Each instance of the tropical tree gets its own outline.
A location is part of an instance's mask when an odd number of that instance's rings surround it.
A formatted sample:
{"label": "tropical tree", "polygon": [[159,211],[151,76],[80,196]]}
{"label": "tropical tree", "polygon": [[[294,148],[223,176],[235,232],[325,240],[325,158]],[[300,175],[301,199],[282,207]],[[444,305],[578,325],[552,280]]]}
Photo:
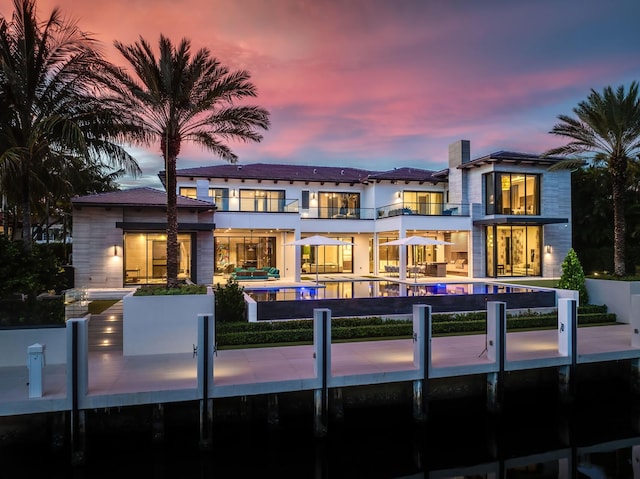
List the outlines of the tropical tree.
{"label": "tropical tree", "polygon": [[[559,162],[555,168],[572,167],[587,162],[605,167],[611,179],[611,195],[613,206],[614,233],[613,238],[614,260],[614,276],[624,276],[626,272],[625,263],[625,240],[626,232],[625,209],[625,193],[638,165],[640,150],[640,99],[638,95],[638,83],[633,81],[626,92],[623,85],[614,90],[610,87],[605,87],[601,93],[592,89],[587,99],[581,102],[573,110],[576,118],[566,115],[558,115],[560,122],[554,125],[550,133],[572,139],[567,144],[547,151],[544,155],[565,155],[570,157],[564,162]],[[587,153],[586,157],[581,158],[577,156]]]}
{"label": "tropical tree", "polygon": [[142,132],[118,106],[100,95],[101,89],[112,81],[108,78],[111,66],[102,57],[97,41],[79,29],[77,23],[64,17],[58,9],[54,9],[44,23],[38,20],[34,0],[13,0],[14,10],[11,19],[0,17],[0,129],[0,187],[10,203],[18,205],[22,213],[22,236],[26,251],[31,251],[31,213],[34,203],[47,196],[56,184],[67,181],[66,174],[76,168],[78,164],[102,165],[122,167],[135,176],[140,172],[137,162],[117,141],[127,136],[134,136]]}
{"label": "tropical tree", "polygon": [[145,125],[147,138],[138,142],[149,146],[151,140],[159,145],[165,168],[165,183],[167,198],[167,287],[175,287],[178,283],[177,277],[178,267],[176,165],[183,141],[192,141],[225,160],[236,163],[238,158],[224,141],[233,140],[248,142],[260,142],[263,138],[256,130],[269,128],[269,114],[265,109],[251,105],[236,105],[237,101],[256,96],[256,89],[247,71],[231,71],[214,58],[206,48],[201,48],[192,55],[190,39],[182,39],[176,46],[162,34],[159,41],[159,57],[155,55],[149,43],[141,37],[138,42],[128,45],[116,41],[115,46],[124,57],[133,71],[134,77],[123,69],[113,69],[119,81],[113,84],[114,93],[123,103],[123,108],[138,115],[139,120]]}

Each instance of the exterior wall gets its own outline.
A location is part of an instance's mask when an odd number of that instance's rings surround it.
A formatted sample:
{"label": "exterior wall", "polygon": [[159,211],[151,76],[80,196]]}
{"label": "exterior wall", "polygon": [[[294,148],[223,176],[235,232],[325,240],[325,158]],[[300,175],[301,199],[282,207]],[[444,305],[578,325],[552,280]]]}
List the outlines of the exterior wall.
{"label": "exterior wall", "polygon": [[[118,288],[123,286],[123,238],[121,229],[116,228],[116,222],[122,221],[122,209],[118,208],[107,209],[103,207],[83,207],[74,209],[73,215],[74,229],[74,241],[72,262],[75,270],[75,288]],[[114,255],[114,244],[117,250],[117,255]]]}
{"label": "exterior wall", "polygon": [[[483,175],[492,171],[518,173],[541,174],[541,211],[539,217],[568,218],[568,223],[543,225],[542,234],[543,255],[542,260],[542,277],[558,277],[561,273],[561,265],[571,246],[571,181],[570,172],[566,170],[550,171],[545,167],[509,165],[496,164],[481,166],[470,171],[468,185],[468,198],[475,206],[473,210],[473,220],[494,217],[485,215],[484,202],[484,186]],[[484,242],[484,227],[474,227],[474,248],[473,255],[475,259],[473,264],[474,276],[486,276]],[[551,245],[551,253],[543,252],[546,244]]]}
{"label": "exterior wall", "polygon": [[[134,208],[106,208],[102,206],[84,206],[74,208],[74,241],[72,262],[74,269],[76,288],[123,288],[124,259],[123,254],[123,230],[116,227],[116,222],[166,223],[166,213],[163,208],[138,207]],[[209,231],[197,233],[197,281],[204,284],[210,284],[213,277],[213,234]],[[199,222],[212,223],[214,213],[198,213],[194,210],[180,208],[178,214],[178,222]]]}

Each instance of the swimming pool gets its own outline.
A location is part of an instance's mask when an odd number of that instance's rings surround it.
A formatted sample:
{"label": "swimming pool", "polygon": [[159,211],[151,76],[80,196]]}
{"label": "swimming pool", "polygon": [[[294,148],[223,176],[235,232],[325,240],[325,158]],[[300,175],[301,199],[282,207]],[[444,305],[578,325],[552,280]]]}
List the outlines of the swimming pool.
{"label": "swimming pool", "polygon": [[351,317],[375,315],[410,315],[415,304],[426,304],[431,306],[432,312],[461,312],[486,310],[488,301],[497,301],[504,302],[508,309],[532,309],[556,307],[556,294],[554,290],[515,286],[500,283],[450,282],[415,284],[381,280],[355,281],[344,281],[322,282],[317,286],[313,284],[295,287],[245,287],[245,291],[256,301],[256,316],[258,320],[275,320],[312,318],[316,309],[329,308],[333,317]]}
{"label": "swimming pool", "polygon": [[466,282],[447,282],[423,284],[412,284],[381,280],[362,280],[358,281],[336,281],[320,282],[318,286],[314,285],[289,287],[257,287],[245,286],[245,292],[257,302],[304,300],[366,298],[420,296],[451,295],[492,294],[523,292],[533,292],[531,288],[494,283]]}

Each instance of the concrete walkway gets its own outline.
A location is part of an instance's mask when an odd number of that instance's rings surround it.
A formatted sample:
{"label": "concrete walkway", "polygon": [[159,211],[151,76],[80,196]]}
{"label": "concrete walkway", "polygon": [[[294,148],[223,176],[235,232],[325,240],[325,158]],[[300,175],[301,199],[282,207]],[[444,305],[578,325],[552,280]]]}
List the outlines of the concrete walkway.
{"label": "concrete walkway", "polygon": [[[167,402],[194,399],[197,389],[197,359],[191,354],[150,355],[124,357],[120,351],[90,352],[89,359],[89,396],[112,396],[132,394],[143,403],[145,394],[159,391],[167,395]],[[313,379],[315,363],[312,346],[283,346],[285,347],[226,350],[218,351],[214,363],[214,385],[229,386],[281,381]],[[331,376],[343,376],[411,370],[417,368],[413,363],[413,342],[409,339],[398,340],[340,343],[331,345]],[[0,367],[0,416],[51,410],[53,403],[66,397],[66,365],[51,365],[44,368],[43,397],[29,399],[28,394],[28,367]],[[631,325],[619,324],[608,326],[579,328],[577,340],[579,362],[613,361],[640,357],[640,349],[631,348]],[[458,371],[464,372],[464,367],[490,363],[485,354],[485,335],[433,337],[431,348],[434,368],[458,366]],[[557,330],[507,333],[507,361],[514,362],[539,358],[554,358],[560,356],[557,350]]]}

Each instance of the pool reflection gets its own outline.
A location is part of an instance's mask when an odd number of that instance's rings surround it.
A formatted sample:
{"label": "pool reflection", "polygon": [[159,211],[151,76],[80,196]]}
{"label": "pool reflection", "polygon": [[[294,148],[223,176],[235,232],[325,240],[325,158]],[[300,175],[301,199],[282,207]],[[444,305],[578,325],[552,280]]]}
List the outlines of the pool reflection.
{"label": "pool reflection", "polygon": [[534,290],[529,288],[489,283],[455,283],[411,284],[389,281],[333,281],[329,282],[321,282],[317,285],[293,287],[278,287],[270,288],[245,286],[245,292],[255,300],[260,302],[294,300],[341,299],[375,297],[393,297],[416,296],[449,295],[492,294],[520,292],[529,292]]}

